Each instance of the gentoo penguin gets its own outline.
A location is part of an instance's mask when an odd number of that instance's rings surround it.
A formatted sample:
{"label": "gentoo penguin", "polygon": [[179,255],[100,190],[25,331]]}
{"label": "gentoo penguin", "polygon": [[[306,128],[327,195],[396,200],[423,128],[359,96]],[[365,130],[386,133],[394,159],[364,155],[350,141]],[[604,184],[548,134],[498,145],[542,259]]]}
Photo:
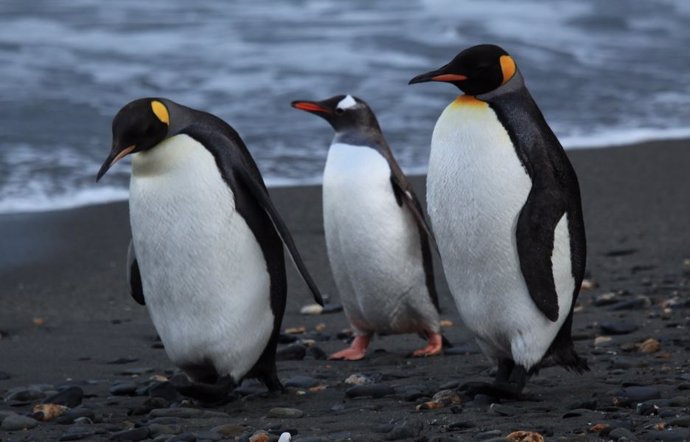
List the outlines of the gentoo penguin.
{"label": "gentoo penguin", "polygon": [[323,179],[324,226],[328,255],[334,279],[355,337],[350,347],[331,355],[330,359],[360,360],[364,357],[373,333],[419,333],[429,341],[427,346],[414,352],[413,356],[432,356],[442,351],[437,298],[434,282],[431,251],[432,236],[424,218],[422,210],[412,188],[395,159],[382,133],[374,114],[365,101],[350,95],[340,95],[321,101],[294,101],[291,106],[325,118],[336,132],[329,149]]}
{"label": "gentoo penguin", "polygon": [[585,360],[576,355],[571,337],[573,309],[583,278],[586,254],[585,232],[577,177],[563,149],[527,89],[513,58],[500,47],[493,45],[480,45],[464,50],[445,66],[412,79],[409,84],[431,81],[449,82],[465,92],[446,107],[436,123],[432,136],[427,183],[428,211],[438,242],[445,274],[463,322],[473,333],[483,353],[499,367],[494,384],[473,383],[468,390],[489,392],[495,396],[519,396],[530,374],[550,362],[580,373],[589,369]]}
{"label": "gentoo penguin", "polygon": [[221,379],[233,385],[246,376],[260,378],[271,391],[282,390],[275,368],[275,350],[285,306],[287,292],[283,242],[287,247],[298,269],[318,302],[322,302],[319,292],[303,263],[286,226],[273,205],[258,169],[244,143],[235,130],[216,116],[186,107],[164,98],[144,98],[133,101],[122,108],[114,118],[112,150],[96,176],[99,180],[115,162],[128,155],[133,155],[129,204],[132,235],[128,268],[132,297],[146,306],[169,357],[194,382],[211,384]]}

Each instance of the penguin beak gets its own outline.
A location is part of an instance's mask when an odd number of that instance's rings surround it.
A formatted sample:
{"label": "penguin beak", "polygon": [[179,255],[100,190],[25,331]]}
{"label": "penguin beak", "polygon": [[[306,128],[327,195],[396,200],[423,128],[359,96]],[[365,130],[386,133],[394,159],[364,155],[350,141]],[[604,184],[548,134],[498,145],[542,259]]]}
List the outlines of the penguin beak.
{"label": "penguin beak", "polygon": [[436,70],[421,74],[411,79],[408,84],[413,84],[432,81],[445,82],[456,82],[460,81],[467,80],[468,77],[461,74],[451,73],[447,73],[448,65]]}
{"label": "penguin beak", "polygon": [[332,114],[332,111],[321,104],[317,102],[303,101],[293,101],[291,104],[292,107],[301,110],[313,113],[319,113]]}
{"label": "penguin beak", "polygon": [[110,167],[118,161],[134,151],[137,145],[131,145],[123,148],[119,148],[113,147],[110,153],[102,165],[97,175],[96,181],[98,182],[102,177],[102,176],[106,174]]}

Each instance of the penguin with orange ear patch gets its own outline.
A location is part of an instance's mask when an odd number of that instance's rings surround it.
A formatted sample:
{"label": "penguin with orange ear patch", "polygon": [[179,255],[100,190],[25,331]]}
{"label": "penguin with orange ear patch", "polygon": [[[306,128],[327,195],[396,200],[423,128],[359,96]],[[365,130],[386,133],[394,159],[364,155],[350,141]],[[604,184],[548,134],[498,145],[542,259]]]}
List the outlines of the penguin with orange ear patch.
{"label": "penguin with orange ear patch", "polygon": [[128,266],[132,296],[147,307],[154,325],[172,362],[182,369],[195,384],[179,386],[181,392],[206,401],[223,400],[232,386],[246,377],[260,378],[271,391],[284,389],[276,375],[275,352],[286,300],[285,245],[317,301],[321,304],[321,297],[302,261],[289,232],[272,203],[259,171],[243,141],[234,129],[218,117],[162,98],[143,98],[129,103],[120,110],[113,120],[113,147],[97,175],[99,180],[115,162],[128,155],[132,156],[129,206],[132,235]]}
{"label": "penguin with orange ear patch", "polygon": [[479,45],[463,50],[445,67],[414,77],[410,83],[434,81],[451,83],[464,93],[447,106],[437,121],[432,135],[427,184],[428,211],[438,243],[446,277],[463,322],[473,333],[484,354],[499,367],[494,384],[471,383],[464,386],[471,393],[484,393],[499,397],[515,397],[521,394],[529,374],[548,364],[556,364],[580,373],[589,369],[586,361],[576,354],[571,336],[573,309],[585,271],[586,243],[578,180],[565,152],[529,92],[513,58],[503,49],[494,45]]}

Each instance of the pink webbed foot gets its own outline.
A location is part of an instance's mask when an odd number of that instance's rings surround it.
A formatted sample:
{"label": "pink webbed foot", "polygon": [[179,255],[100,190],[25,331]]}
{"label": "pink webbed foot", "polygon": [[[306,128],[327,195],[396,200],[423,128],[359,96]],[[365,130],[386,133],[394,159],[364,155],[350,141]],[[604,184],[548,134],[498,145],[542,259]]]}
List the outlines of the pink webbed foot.
{"label": "pink webbed foot", "polygon": [[421,349],[419,349],[413,352],[412,356],[417,357],[422,357],[433,356],[441,353],[443,344],[442,343],[442,338],[441,334],[437,333],[430,333],[427,346]]}
{"label": "pink webbed foot", "polygon": [[330,360],[345,360],[354,361],[363,359],[365,357],[367,348],[369,344],[370,338],[369,336],[356,336],[353,341],[350,347],[332,354],[327,358]]}

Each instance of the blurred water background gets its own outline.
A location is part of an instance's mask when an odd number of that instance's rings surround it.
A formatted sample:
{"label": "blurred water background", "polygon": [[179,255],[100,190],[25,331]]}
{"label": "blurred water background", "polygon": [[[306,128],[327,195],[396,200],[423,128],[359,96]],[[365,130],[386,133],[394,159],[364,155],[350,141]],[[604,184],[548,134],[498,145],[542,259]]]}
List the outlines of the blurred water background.
{"label": "blurred water background", "polygon": [[57,209],[126,198],[130,167],[119,163],[99,185],[94,176],[110,148],[110,123],[115,113],[128,101],[145,96],[161,96],[217,114],[236,128],[248,144],[270,186],[319,182],[332,132],[324,121],[289,107],[293,99],[322,99],[342,92],[357,95],[371,104],[400,163],[410,173],[425,172],[432,126],[444,106],[454,98],[455,90],[447,84],[407,86],[410,77],[445,64],[462,48],[485,42],[500,44],[515,57],[537,102],[566,148],[609,146],[644,140],[690,137],[690,2],[679,0],[539,0],[525,1],[495,0],[385,0],[199,1],[3,0],[0,4],[0,213]]}

